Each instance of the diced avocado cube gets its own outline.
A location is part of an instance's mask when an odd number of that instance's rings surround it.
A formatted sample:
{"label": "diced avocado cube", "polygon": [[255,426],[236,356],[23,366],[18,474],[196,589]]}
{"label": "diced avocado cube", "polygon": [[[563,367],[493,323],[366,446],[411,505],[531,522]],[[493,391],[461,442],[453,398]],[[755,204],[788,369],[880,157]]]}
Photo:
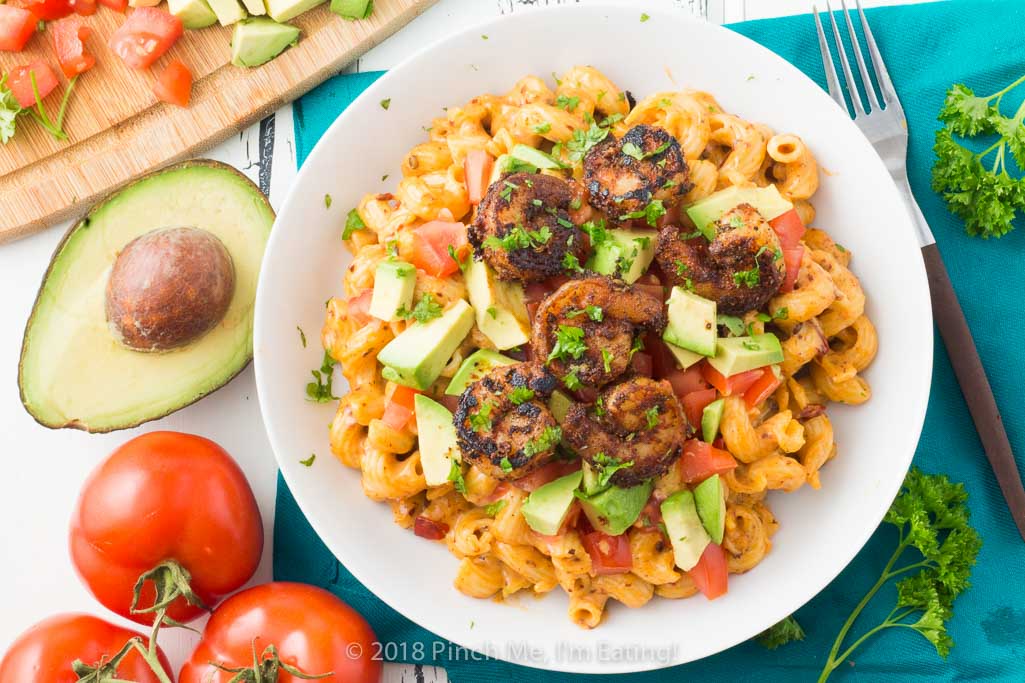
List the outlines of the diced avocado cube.
{"label": "diced avocado cube", "polygon": [[712,541],[717,544],[721,544],[724,534],[726,510],[726,501],[720,476],[719,474],[714,474],[697,485],[693,492],[694,499],[699,518]]}
{"label": "diced avocado cube", "polygon": [[368,311],[370,315],[384,321],[397,320],[397,312],[401,309],[409,310],[412,305],[413,295],[416,282],[416,270],[414,266],[406,262],[395,259],[387,259],[380,262],[376,268],[372,298]]}
{"label": "diced avocado cube", "polygon": [[219,23],[223,26],[227,26],[233,24],[246,18],[247,14],[242,5],[236,0],[207,0],[210,7],[216,16]]}
{"label": "diced avocado cube", "polygon": [[418,445],[425,482],[430,486],[444,485],[448,480],[453,462],[459,462],[461,457],[452,415],[445,407],[423,394],[415,394],[414,404],[418,436]]}
{"label": "diced avocado cube", "polygon": [[703,410],[701,421],[702,437],[705,442],[710,443],[714,441],[718,432],[724,410],[725,400],[720,398],[707,405]]}
{"label": "diced avocado cube", "polygon": [[724,213],[742,204],[747,203],[757,210],[767,222],[794,208],[792,204],[781,196],[774,184],[763,187],[750,186],[752,187],[730,186],[696,202],[685,210],[697,228],[711,241],[715,238],[715,224]]}
{"label": "diced avocado cube", "polygon": [[473,326],[473,310],[464,300],[457,300],[439,317],[424,323],[413,323],[378,352],[378,360],[384,367],[381,373],[386,379],[424,391],[432,385]]}
{"label": "diced avocado cube", "polygon": [[523,285],[517,282],[500,280],[484,261],[471,258],[464,274],[470,301],[475,312],[477,327],[499,350],[509,349],[527,343],[530,338],[530,324],[524,297]]}
{"label": "diced avocado cube", "polygon": [[693,352],[679,347],[673,344],[667,344],[666,346],[672,354],[680,368],[684,370],[694,365],[700,361],[705,359],[705,356]]}
{"label": "diced avocado cube", "polygon": [[266,9],[264,4],[264,0],[240,0],[250,16],[262,16],[266,14]]}
{"label": "diced avocado cube", "polygon": [[640,278],[647,270],[654,258],[658,232],[654,230],[639,229],[635,230],[625,229],[610,229],[608,233],[608,238],[594,247],[594,251],[586,267],[598,273],[622,278],[626,283],[631,284]]}
{"label": "diced avocado cube", "polygon": [[373,9],[373,4],[372,0],[332,0],[330,8],[333,13],[337,14],[346,19],[351,20],[365,19],[369,17]]}
{"label": "diced avocado cube", "polygon": [[772,332],[757,335],[741,337],[731,337],[717,340],[715,356],[709,359],[709,364],[720,373],[727,377],[750,370],[782,362],[784,358],[782,349],[778,338]]}
{"label": "diced avocado cube", "polygon": [[326,0],[265,0],[266,9],[271,18],[279,22],[285,22],[309,10],[318,5],[322,4]]}
{"label": "diced avocado cube", "polygon": [[236,23],[232,39],[232,64],[242,67],[254,67],[265,63],[276,57],[288,47],[297,44],[300,31],[297,27],[279,23],[267,17],[257,17]]}
{"label": "diced avocado cube", "polygon": [[521,510],[524,518],[530,528],[543,535],[553,535],[558,533],[574,500],[574,493],[580,483],[582,475],[579,470],[550,482],[534,490],[523,504]]}
{"label": "diced avocado cube", "polygon": [[556,421],[560,424],[564,421],[570,407],[573,403],[571,398],[561,391],[555,390],[550,397],[548,403],[549,409]]}
{"label": "diced avocado cube", "polygon": [[582,461],[582,469],[583,475],[581,488],[583,493],[590,496],[598,493],[608,488],[608,483],[604,486],[599,485],[598,476],[597,471],[586,461]]}
{"label": "diced avocado cube", "polygon": [[717,327],[716,322],[716,302],[701,297],[680,287],[674,287],[667,302],[667,323],[662,339],[669,344],[701,355],[710,357],[716,354]]}
{"label": "diced avocado cube", "polygon": [[445,395],[461,395],[466,388],[486,374],[493,368],[499,366],[514,365],[518,361],[488,349],[479,349],[464,360],[450,382],[445,391]]}
{"label": "diced avocado cube", "polygon": [[178,17],[182,21],[184,28],[193,30],[207,27],[217,22],[218,18],[206,0],[168,0],[168,9],[171,14]]}
{"label": "diced avocado cube", "polygon": [[495,161],[488,184],[489,186],[497,181],[504,175],[517,172],[522,172],[535,173],[538,169],[535,165],[515,158],[510,154],[502,154]]}
{"label": "diced avocado cube", "polygon": [[612,536],[621,534],[636,521],[650,497],[653,486],[650,480],[633,487],[627,488],[612,486],[593,494],[577,492],[576,496],[580,500],[583,511],[594,528]]}
{"label": "diced avocado cube", "polygon": [[696,566],[711,539],[704,527],[698,514],[693,493],[687,489],[676,492],[664,500],[660,507],[667,533],[673,547],[675,562],[680,569],[687,571]]}
{"label": "diced avocado cube", "polygon": [[564,164],[547,153],[523,144],[516,144],[510,152],[510,156],[514,159],[521,162],[535,167],[539,169],[558,169],[565,168]]}

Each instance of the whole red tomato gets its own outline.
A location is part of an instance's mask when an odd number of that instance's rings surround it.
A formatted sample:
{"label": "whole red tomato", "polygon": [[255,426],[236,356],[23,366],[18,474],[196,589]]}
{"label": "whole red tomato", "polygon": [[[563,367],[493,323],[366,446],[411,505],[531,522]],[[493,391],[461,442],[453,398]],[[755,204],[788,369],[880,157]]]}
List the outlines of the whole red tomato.
{"label": "whole red tomato", "polygon": [[[226,683],[238,675],[217,667],[215,663],[227,669],[253,668],[254,653],[261,657],[265,671],[273,666],[271,658],[276,655],[284,666],[308,675],[333,674],[316,680],[334,683],[377,683],[382,677],[382,661],[374,658],[376,637],[368,623],[354,610],[328,591],[306,584],[278,582],[254,587],[232,596],[217,608],[207,624],[201,641],[179,674],[179,683]],[[300,679],[283,670],[279,672],[278,683],[300,683]]]}
{"label": "whole red tomato", "polygon": [[[33,626],[16,639],[0,662],[0,683],[74,683],[80,676],[73,671],[72,664],[77,660],[88,666],[95,666],[102,660],[109,662],[132,637],[140,637],[145,647],[149,641],[139,633],[111,624],[91,615],[79,614],[60,614],[48,618]],[[140,652],[131,649],[112,669],[110,678],[141,683],[162,683]],[[171,667],[164,653],[157,647],[156,658],[165,673],[164,683],[172,678]]]}
{"label": "whole red tomato", "polygon": [[263,545],[263,528],[258,506],[242,471],[226,451],[207,438],[175,432],[155,432],[136,437],[119,448],[92,473],[82,490],[71,521],[70,548],[74,566],[93,595],[110,610],[143,624],[152,624],[154,614],[132,612],[133,588],[140,576],[158,567],[141,588],[137,607],[151,607],[156,596],[155,583],[170,578],[170,592],[161,592],[161,598],[177,595],[167,608],[167,616],[181,622],[196,618],[205,610],[185,600],[186,581],[199,599],[211,608],[223,596],[241,587],[256,571]]}

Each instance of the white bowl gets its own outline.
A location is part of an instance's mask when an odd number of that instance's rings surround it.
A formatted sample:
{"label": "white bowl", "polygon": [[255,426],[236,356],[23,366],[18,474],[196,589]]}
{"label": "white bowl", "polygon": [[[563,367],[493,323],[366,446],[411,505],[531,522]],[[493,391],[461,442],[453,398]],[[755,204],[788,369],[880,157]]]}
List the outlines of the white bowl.
{"label": "white bowl", "polygon": [[[680,664],[716,653],[751,637],[801,607],[840,573],[870,537],[895,495],[910,464],[922,426],[930,386],[933,340],[927,281],[911,224],[885,167],[856,127],[812,81],[772,52],[728,30],[688,18],[683,12],[651,12],[651,20],[641,23],[639,10],[623,7],[568,6],[508,16],[448,37],[416,54],[376,82],[339,116],[307,159],[280,213],[267,248],[257,298],[255,325],[255,374],[266,428],[284,477],[310,523],[338,559],[379,598],[418,624],[462,646],[525,665],[580,673],[623,673]],[[728,111],[804,137],[824,169],[816,222],[854,253],[853,267],[868,293],[868,309],[881,339],[879,355],[866,374],[875,395],[860,407],[831,406],[840,455],[822,471],[822,489],[770,495],[771,505],[781,524],[768,557],[748,574],[731,577],[729,594],[711,603],[699,596],[681,602],[657,598],[639,610],[616,605],[599,628],[587,632],[568,622],[566,597],[557,590],[540,599],[523,598],[509,606],[463,596],[451,586],[458,563],[442,544],[427,542],[393,524],[388,506],[363,497],[357,473],[331,458],[326,427],[336,406],[307,403],[303,386],[322,357],[317,340],[327,297],[341,294],[341,276],[350,259],[339,237],[345,214],[366,191],[385,191],[397,181],[402,155],[426,137],[422,129],[447,106],[460,105],[481,92],[502,93],[526,73],[545,77],[578,64],[593,64],[638,97],[660,90],[689,87],[711,91]],[[306,330],[310,348],[300,346],[296,324]],[[627,649],[646,646],[653,649],[631,660]],[[310,469],[298,463],[312,452],[319,456]],[[324,194],[333,196],[332,209],[325,211]],[[378,105],[383,98],[392,98],[387,112]],[[336,394],[346,389],[339,377]]]}

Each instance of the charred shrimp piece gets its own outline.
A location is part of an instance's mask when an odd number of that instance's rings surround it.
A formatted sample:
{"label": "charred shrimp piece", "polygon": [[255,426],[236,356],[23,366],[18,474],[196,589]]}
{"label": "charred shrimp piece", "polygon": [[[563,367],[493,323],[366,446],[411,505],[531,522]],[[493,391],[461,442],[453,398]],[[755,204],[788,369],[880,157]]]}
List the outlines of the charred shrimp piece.
{"label": "charred shrimp piece", "polygon": [[618,486],[629,487],[665,473],[682,452],[687,435],[687,424],[682,408],[669,383],[644,377],[635,377],[606,388],[599,395],[594,405],[589,408],[581,404],[571,405],[563,424],[564,438],[600,474],[615,470],[607,480]]}
{"label": "charred shrimp piece", "polygon": [[631,128],[620,140],[610,136],[589,151],[584,160],[584,182],[590,194],[590,203],[613,219],[629,214],[643,211],[654,198],[671,204],[690,189],[689,169],[678,141],[663,129],[641,124]]}
{"label": "charred shrimp piece", "polygon": [[533,356],[542,363],[569,389],[574,390],[584,386],[601,387],[627,371],[633,354],[636,333],[641,330],[661,332],[665,325],[662,300],[642,290],[602,276],[568,281],[542,301],[534,317],[532,340]]}
{"label": "charred shrimp piece", "polygon": [[482,257],[502,280],[538,281],[563,272],[565,256],[570,253],[582,261],[584,245],[568,213],[574,196],[573,185],[559,178],[542,174],[515,173],[492,183],[479,206],[477,215],[468,232],[478,258]]}
{"label": "charred shrimp piece", "polygon": [[458,442],[463,458],[491,477],[504,480],[516,479],[531,473],[551,460],[561,437],[561,432],[547,405],[547,401],[556,385],[556,381],[542,365],[533,363],[522,363],[516,365],[497,367],[465,390],[460,397],[454,420]]}
{"label": "charred shrimp piece", "polygon": [[684,240],[676,226],[665,226],[659,236],[656,258],[663,272],[672,284],[690,289],[700,296],[716,301],[720,312],[733,315],[760,308],[776,293],[785,276],[785,265],[778,236],[757,211],[748,204],[741,204],[723,215],[715,226],[715,237],[710,243],[703,235]]}

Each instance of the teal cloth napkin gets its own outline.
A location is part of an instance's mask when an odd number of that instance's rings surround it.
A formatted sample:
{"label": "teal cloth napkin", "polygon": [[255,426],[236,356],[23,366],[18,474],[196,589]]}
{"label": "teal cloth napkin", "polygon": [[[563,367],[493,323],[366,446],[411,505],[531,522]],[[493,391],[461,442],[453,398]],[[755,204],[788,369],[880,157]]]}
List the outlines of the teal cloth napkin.
{"label": "teal cloth napkin", "polygon": [[[905,109],[912,137],[908,163],[912,186],[937,239],[986,366],[1013,446],[1025,457],[1025,405],[1020,396],[1025,375],[1025,350],[1020,333],[1025,282],[1025,225],[1001,240],[970,239],[929,188],[935,118],[950,84],[960,80],[981,93],[993,93],[1025,72],[1025,1],[989,0],[927,4],[869,10],[870,21]],[[859,649],[850,665],[837,670],[834,680],[867,681],[1025,681],[1025,545],[1019,538],[980,445],[942,343],[937,339],[931,400],[915,463],[927,472],[941,472],[968,485],[973,522],[985,541],[969,589],[959,600],[949,629],[957,645],[945,662],[920,635],[897,628],[881,633]],[[770,652],[751,641],[706,659],[673,669],[622,677],[637,682],[673,680],[750,681],[813,681],[841,624],[881,570],[881,565],[896,546],[896,530],[885,524],[844,572],[796,615],[808,634],[807,639]],[[308,525],[283,480],[279,480],[274,546],[274,578],[327,586],[366,616],[383,642],[424,643],[428,654],[437,637],[404,618],[378,600],[338,563]],[[295,103],[295,131],[300,165],[331,121],[380,74],[358,74],[330,80]],[[738,24],[730,28],[776,51],[824,87],[825,81],[812,19],[808,15]],[[444,665],[455,683],[515,680],[524,683],[546,683],[565,680],[598,681],[598,677],[548,673],[499,662],[461,662],[427,657],[421,663]],[[862,618],[865,625],[878,624],[894,604],[893,592],[881,594]],[[901,305],[899,292],[873,294],[888,299],[878,305]],[[884,240],[884,226],[864,226],[878,231]],[[884,344],[900,344],[900,339],[883,339]]]}

